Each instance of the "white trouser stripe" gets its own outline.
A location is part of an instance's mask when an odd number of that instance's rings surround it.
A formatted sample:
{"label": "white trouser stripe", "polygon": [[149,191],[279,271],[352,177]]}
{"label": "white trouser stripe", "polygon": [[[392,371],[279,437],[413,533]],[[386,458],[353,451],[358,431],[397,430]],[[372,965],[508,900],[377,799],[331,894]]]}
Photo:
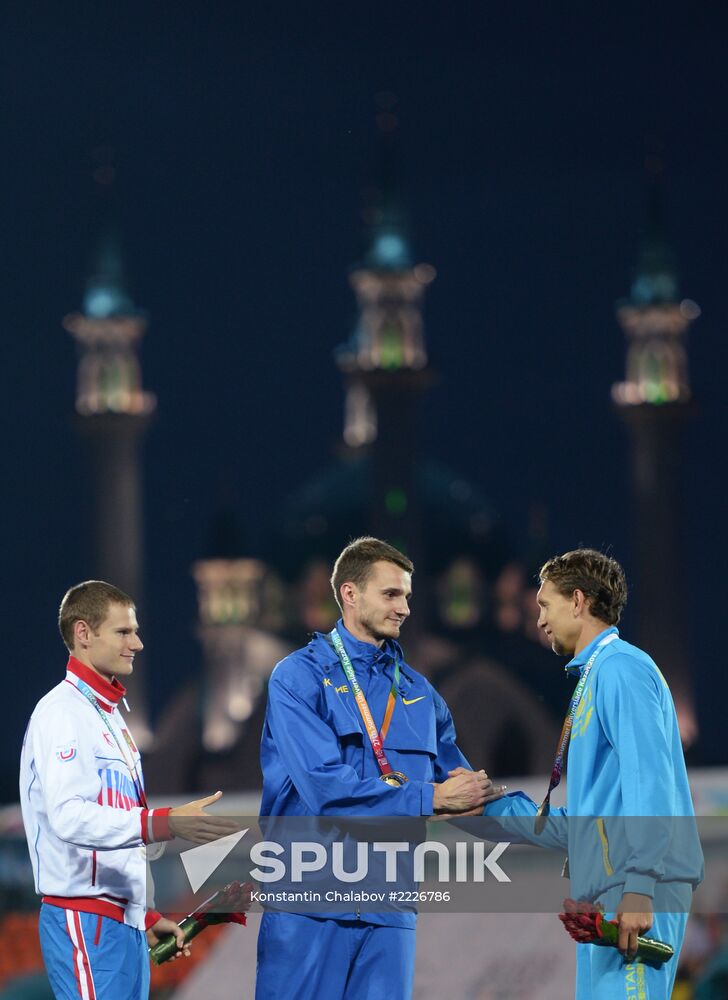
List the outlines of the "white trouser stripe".
{"label": "white trouser stripe", "polygon": [[77,911],[65,909],[67,929],[71,940],[74,946],[73,960],[76,979],[82,1000],[96,1000],[96,993],[79,915]]}

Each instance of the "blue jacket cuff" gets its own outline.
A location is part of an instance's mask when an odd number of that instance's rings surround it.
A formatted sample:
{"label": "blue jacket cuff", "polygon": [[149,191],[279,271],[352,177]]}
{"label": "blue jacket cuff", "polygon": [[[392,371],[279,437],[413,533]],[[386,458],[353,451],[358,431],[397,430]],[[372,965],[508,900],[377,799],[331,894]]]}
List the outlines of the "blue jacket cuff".
{"label": "blue jacket cuff", "polygon": [[650,876],[637,873],[628,873],[624,885],[624,892],[635,893],[653,897],[655,891],[656,879]]}
{"label": "blue jacket cuff", "polygon": [[421,801],[421,816],[429,816],[433,815],[434,784],[427,782],[422,784]]}

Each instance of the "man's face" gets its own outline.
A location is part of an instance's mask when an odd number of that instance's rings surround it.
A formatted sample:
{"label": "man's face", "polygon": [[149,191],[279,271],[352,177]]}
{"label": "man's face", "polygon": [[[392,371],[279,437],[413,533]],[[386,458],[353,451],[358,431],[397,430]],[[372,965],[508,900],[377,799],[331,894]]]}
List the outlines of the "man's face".
{"label": "man's face", "polygon": [[361,631],[367,634],[378,643],[386,639],[397,639],[400,634],[401,626],[410,613],[408,601],[411,597],[411,574],[394,564],[387,561],[377,561],[372,565],[369,576],[363,588],[355,588],[355,602],[352,614]]}
{"label": "man's face", "polygon": [[138,634],[138,624],[134,608],[111,603],[105,620],[97,629],[95,633],[89,628],[87,635],[88,645],[84,650],[84,657],[99,674],[108,679],[127,676],[133,672],[134,655],[142,649],[143,645]]}
{"label": "man's face", "polygon": [[575,609],[573,599],[562,595],[548,579],[541,586],[537,594],[537,601],[539,608],[538,627],[543,630],[549,641],[554,652],[560,655],[573,656],[581,629],[580,621],[574,614]]}

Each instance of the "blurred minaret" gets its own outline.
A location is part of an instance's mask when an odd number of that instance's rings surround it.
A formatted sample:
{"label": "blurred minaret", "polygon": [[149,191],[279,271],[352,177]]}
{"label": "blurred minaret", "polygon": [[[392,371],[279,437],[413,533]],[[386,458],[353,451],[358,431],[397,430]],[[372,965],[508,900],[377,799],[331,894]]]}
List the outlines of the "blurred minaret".
{"label": "blurred minaret", "polygon": [[626,379],[612,387],[613,400],[632,433],[632,475],[635,504],[634,546],[636,573],[635,601],[639,642],[651,654],[668,678],[676,703],[683,741],[689,745],[697,735],[691,678],[692,666],[688,636],[686,566],[682,550],[683,522],[681,497],[684,478],[683,451],[684,428],[692,407],[686,348],[687,330],[701,312],[695,302],[679,297],[675,257],[665,232],[661,171],[662,163],[654,156],[647,160],[648,178],[646,224],[641,251],[629,298],[617,303],[617,317],[627,337]]}
{"label": "blurred minaret", "polygon": [[433,266],[413,263],[395,166],[394,134],[397,123],[392,95],[378,96],[379,163],[377,187],[366,215],[367,249],[361,263],[352,270],[350,280],[357,297],[359,317],[352,339],[337,352],[337,361],[347,380],[344,441],[351,450],[369,448],[374,458],[373,508],[371,514],[371,531],[405,550],[416,562],[420,549],[420,523],[415,478],[417,466],[421,395],[433,379],[427,358],[421,311],[424,290],[436,275]]}
{"label": "blurred minaret", "polygon": [[[90,446],[94,468],[87,485],[95,501],[93,574],[130,594],[141,609],[141,623],[144,627],[143,570],[143,509],[141,451],[142,439],[156,404],[155,397],[143,389],[137,349],[146,327],[146,316],[134,307],[124,281],[120,242],[112,214],[113,167],[106,161],[94,171],[99,242],[83,301],[83,311],[66,315],[62,324],[74,337],[78,346],[78,359],[76,399],[77,425]],[[142,653],[136,661],[134,674],[125,679],[135,737],[142,747],[150,742],[150,729]]]}
{"label": "blurred minaret", "polygon": [[246,721],[253,713],[271,670],[291,650],[270,633],[280,630],[284,623],[284,596],[279,580],[260,559],[244,556],[236,517],[231,507],[225,506],[215,520],[208,557],[196,562],[192,568],[198,595],[198,618],[197,635],[203,647],[204,667],[202,710],[202,739],[206,750],[217,752],[229,749],[238,741]]}

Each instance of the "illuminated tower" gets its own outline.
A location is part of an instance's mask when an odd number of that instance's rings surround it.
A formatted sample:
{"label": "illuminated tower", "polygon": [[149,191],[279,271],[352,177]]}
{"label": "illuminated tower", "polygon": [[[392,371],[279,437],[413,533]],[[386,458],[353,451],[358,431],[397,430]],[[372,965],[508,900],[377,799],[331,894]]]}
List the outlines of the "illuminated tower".
{"label": "illuminated tower", "polygon": [[635,504],[634,554],[637,579],[634,600],[637,610],[637,626],[640,642],[665,672],[673,690],[684,741],[689,744],[696,736],[686,609],[686,564],[681,552],[681,485],[684,474],[682,455],[684,427],[692,407],[686,348],[687,329],[701,311],[693,301],[679,298],[675,257],[665,233],[659,161],[651,160],[645,235],[629,298],[617,304],[617,317],[627,337],[626,380],[614,385],[612,392],[616,406],[630,428],[632,443],[632,475]]}
{"label": "illuminated tower", "polygon": [[[87,485],[94,498],[94,574],[129,593],[143,610],[143,507],[140,451],[143,435],[156,404],[155,396],[143,390],[137,349],[146,327],[146,317],[133,306],[124,282],[120,243],[110,217],[110,189],[114,169],[104,165],[95,172],[101,237],[91,276],[87,282],[82,311],[65,316],[63,325],[77,341],[78,357],[76,403],[77,425],[90,444],[94,470]],[[150,734],[143,666],[140,661],[133,675],[125,679],[135,735],[140,744],[148,743]]]}
{"label": "illuminated tower", "polygon": [[242,556],[234,515],[226,509],[217,517],[209,556],[196,562],[192,568],[198,595],[198,620],[197,635],[203,647],[204,663],[202,706],[202,740],[206,750],[216,752],[231,749],[240,738],[245,724],[254,711],[272,667],[290,651],[271,634],[283,627],[284,597],[280,582],[261,560]]}
{"label": "illuminated tower", "polygon": [[436,275],[429,264],[414,264],[396,179],[393,138],[397,118],[387,109],[377,116],[380,145],[380,163],[376,196],[367,216],[367,250],[361,263],[352,270],[350,280],[356,295],[360,315],[352,338],[337,354],[337,361],[347,380],[344,441],[351,450],[367,449],[373,456],[372,482],[371,531],[402,548],[417,560],[420,530],[416,483],[421,395],[433,378],[427,359],[421,311],[424,290]]}

